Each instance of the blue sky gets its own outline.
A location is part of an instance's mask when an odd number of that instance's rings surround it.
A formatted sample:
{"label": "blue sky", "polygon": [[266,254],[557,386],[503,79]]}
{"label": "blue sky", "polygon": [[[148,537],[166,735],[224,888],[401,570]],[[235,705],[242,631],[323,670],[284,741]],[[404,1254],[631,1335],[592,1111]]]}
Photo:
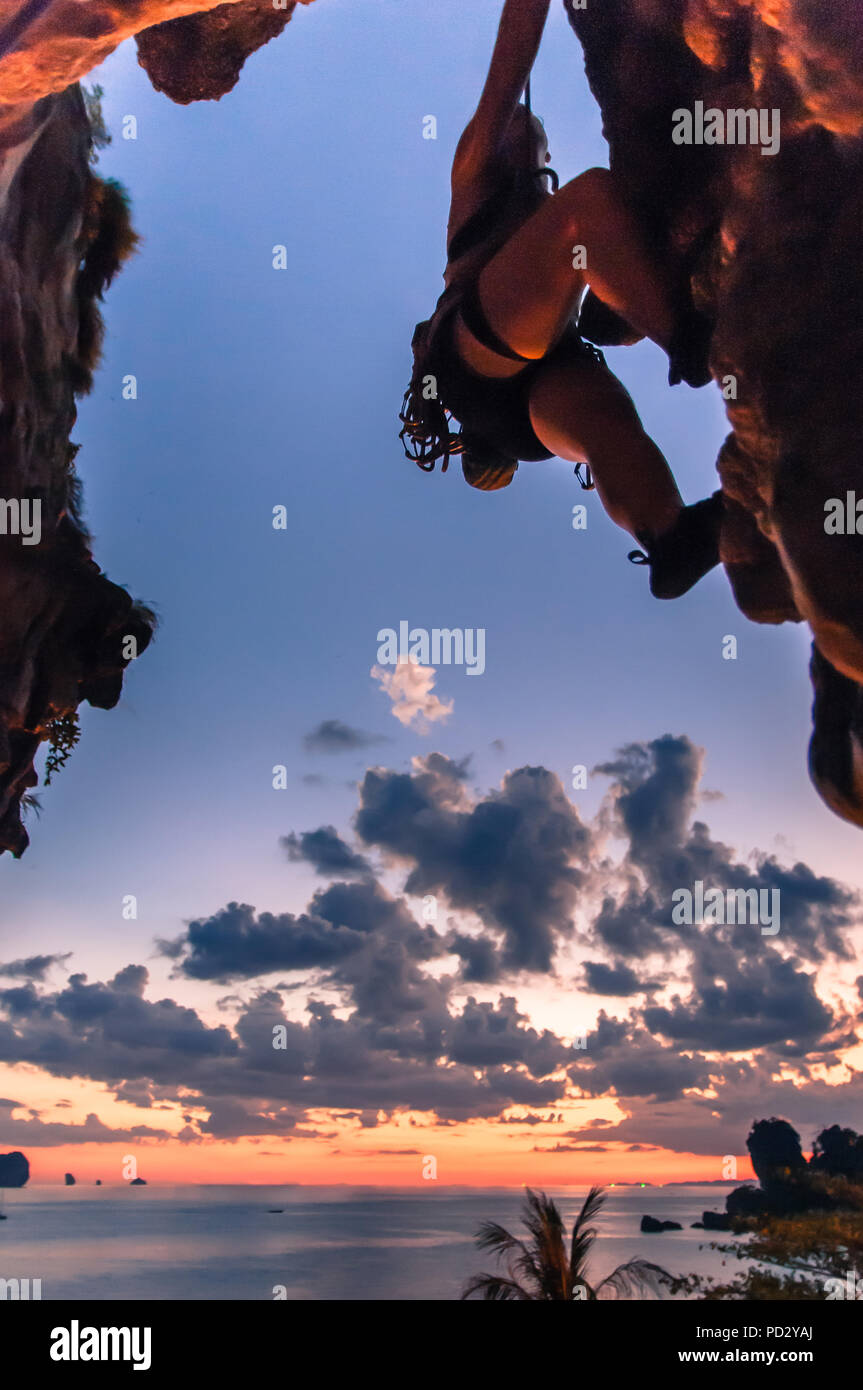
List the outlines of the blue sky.
{"label": "blue sky", "polygon": [[[568,783],[571,765],[605,762],[622,743],[681,733],[706,750],[705,787],[724,795],[703,805],[714,836],[746,855],[757,847],[861,886],[858,831],[831,816],[810,787],[805,766],[810,700],[805,629],[755,627],[742,619],[720,570],[677,604],[652,601],[645,572],[626,563],[630,542],[579,489],[567,463],[523,465],[511,489],[491,496],[468,489],[457,468],[427,477],[403,458],[396,431],[414,321],[427,317],[440,290],[451,154],[483,81],[501,7],[483,0],[467,27],[461,0],[330,0],[297,11],[283,36],[249,59],[238,87],[218,103],[179,107],[154,92],[128,43],[89,78],[105,86],[104,111],[114,138],[99,167],[128,186],[143,247],[108,294],[106,357],[74,433],[97,558],[110,577],[159,609],[159,638],[128,675],[122,704],[111,713],[83,709],[83,741],[48,790],[24,860],[1,860],[5,956],[74,949],[74,967],[99,976],[151,955],[152,941],[235,900],[273,911],[300,910],[317,880],[307,865],[287,862],[278,837],[329,822],[347,831],[358,800],[354,784],[371,760],[402,770],[418,752],[472,757],[470,783],[486,791],[510,768],[542,764]],[[715,489],[715,456],[727,430],[719,390],[667,389],[663,354],[648,344],[608,354],[692,502]],[[370,676],[380,627],[485,627],[486,674],[476,679],[453,667],[439,672],[435,693],[454,702],[454,714],[425,737],[394,720],[388,700]],[[608,158],[575,38],[555,6],[532,86],[562,181]],[[330,717],[391,740],[335,757],[304,752],[303,735]],[[572,797],[588,816],[597,810],[607,779]],[[572,505],[588,501],[588,531],[572,531]],[[139,897],[138,921],[121,920],[123,895]],[[722,660],[724,635],[738,636],[739,660]],[[289,270],[272,269],[272,247],[287,245]],[[287,765],[288,790],[272,790],[273,765]],[[124,115],[137,116],[138,140],[120,138]],[[272,530],[272,507],[288,507],[287,531]],[[139,399],[122,399],[122,378],[135,373]],[[437,116],[438,140],[421,138],[425,115]],[[148,960],[157,981],[168,980],[167,962]],[[182,998],[204,1000],[198,985],[183,981]]]}

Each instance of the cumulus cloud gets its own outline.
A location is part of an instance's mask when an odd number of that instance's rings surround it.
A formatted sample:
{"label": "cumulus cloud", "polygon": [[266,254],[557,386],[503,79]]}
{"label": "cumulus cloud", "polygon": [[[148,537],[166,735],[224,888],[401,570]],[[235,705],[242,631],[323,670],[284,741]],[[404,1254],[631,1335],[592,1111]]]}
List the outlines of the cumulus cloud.
{"label": "cumulus cloud", "polygon": [[420,733],[427,733],[431,725],[446,720],[452,712],[454,705],[453,700],[445,701],[432,693],[436,677],[435,668],[424,666],[406,659],[391,667],[374,666],[370,673],[392,701],[392,713],[404,726],[413,728]]}
{"label": "cumulus cloud", "polygon": [[[470,787],[469,765],[432,752],[407,770],[369,769],[358,790],[355,844],[328,825],[283,838],[284,851],[334,881],[314,892],[302,913],[272,912],[235,902],[194,921],[162,948],[177,976],[212,983],[252,983],[252,998],[229,997],[234,1023],[215,1026],[170,998],[150,999],[147,969],[132,963],[101,984],[74,973],[62,988],[48,989],[37,956],[0,991],[0,1061],[103,1083],[120,1099],[142,1108],[183,1107],[185,1142],[253,1136],[310,1137],[321,1111],[374,1129],[386,1115],[424,1111],[442,1125],[483,1118],[516,1125],[559,1122],[564,1101],[616,1100],[619,1115],[563,1134],[582,1153],[586,1142],[666,1145],[695,1153],[735,1152],[756,1113],[783,1111],[799,1129],[827,1123],[863,1097],[863,1075],[836,1091],[812,1071],[817,1063],[832,1068],[856,1039],[856,1018],[818,988],[818,968],[850,962],[849,931],[861,908],[852,890],[804,865],[756,853],[743,860],[697,820],[703,754],[687,739],[667,737],[628,746],[600,769],[612,782],[595,823],[584,823],[555,775],[543,767],[518,767],[484,794]],[[698,879],[720,887],[778,887],[782,897],[782,930],[774,939],[747,925],[673,925],[670,894]],[[566,971],[583,1008],[585,991],[619,1002],[619,1017],[601,1008],[579,1045],[534,1022],[517,1000],[516,988]],[[36,1115],[11,1123],[31,1125],[27,1143],[56,1142]],[[387,870],[387,889],[377,880],[365,851],[373,849]],[[607,857],[609,830],[625,847],[616,863]],[[411,907],[421,898],[436,904],[430,920]],[[288,1018],[282,991],[304,1010]]]}
{"label": "cumulus cloud", "polygon": [[[665,736],[648,743],[627,745],[614,760],[595,769],[614,778],[610,795],[613,828],[628,842],[624,862],[607,875],[611,887],[590,927],[593,938],[612,953],[638,961],[658,957],[670,962],[683,952],[689,957],[686,996],[676,995],[668,1005],[649,1004],[641,1018],[650,1031],[679,1045],[732,1053],[766,1046],[787,1057],[818,1047],[842,1022],[817,995],[813,968],[831,957],[842,962],[852,957],[848,936],[860,917],[859,896],[833,878],[817,875],[806,864],[781,865],[774,856],[753,852],[752,863],[741,862],[732,849],[713,839],[706,824],[692,818],[699,802],[703,755],[686,737]],[[671,920],[672,893],[700,881],[710,888],[778,891],[781,908],[781,929],[776,937],[763,937],[756,923],[676,925]]]}
{"label": "cumulus cloud", "polygon": [[307,970],[329,966],[358,948],[361,939],[355,930],[306,914],[258,912],[252,905],[233,902],[208,917],[190,922],[182,937],[162,944],[163,952],[181,961],[179,970],[190,978],[223,982],[255,978],[275,971]]}
{"label": "cumulus cloud", "polygon": [[[558,942],[572,933],[572,918],[593,838],[564,792],[559,778],[545,769],[527,767],[506,774],[499,790],[472,801],[464,788],[465,767],[435,754],[426,759],[416,759],[411,774],[372,768],[361,783],[356,826],[361,841],[407,860],[412,865],[405,884],[407,893],[424,895],[442,891],[454,907],[469,910],[501,935],[500,969],[549,971]],[[456,935],[453,945],[464,954],[473,978],[490,978],[491,961]]]}
{"label": "cumulus cloud", "polygon": [[[530,1028],[504,1000],[496,1011],[505,1024],[498,1050],[461,1024],[459,1012],[446,1007],[445,991],[427,980],[425,993],[399,994],[391,1001],[372,991],[366,995],[382,1008],[371,1018],[359,1007],[341,1019],[332,1005],[310,1000],[303,1023],[286,1018],[276,991],[263,991],[243,1008],[231,1034],[223,1027],[210,1028],[192,1011],[165,1000],[152,1002],[118,994],[112,983],[90,985],[80,976],[73,987],[74,1005],[62,992],[42,995],[39,1008],[13,1026],[0,1022],[0,1060],[12,1064],[29,1062],[56,1076],[77,1076],[107,1083],[122,1100],[130,1083],[156,1078],[160,1086],[182,1088],[184,1109],[207,1109],[207,1117],[193,1120],[186,1137],[292,1134],[300,1117],[313,1110],[359,1111],[363,1123],[377,1124],[379,1115],[406,1109],[433,1112],[444,1122],[498,1115],[513,1105],[547,1106],[565,1095],[565,1078],[545,1071],[568,1053],[552,1036]],[[454,1046],[464,1049],[485,1048],[486,1061],[457,1062],[449,1055]],[[28,1130],[27,1142],[38,1143],[41,1129]],[[279,1048],[274,1047],[274,1028],[282,1029]]]}

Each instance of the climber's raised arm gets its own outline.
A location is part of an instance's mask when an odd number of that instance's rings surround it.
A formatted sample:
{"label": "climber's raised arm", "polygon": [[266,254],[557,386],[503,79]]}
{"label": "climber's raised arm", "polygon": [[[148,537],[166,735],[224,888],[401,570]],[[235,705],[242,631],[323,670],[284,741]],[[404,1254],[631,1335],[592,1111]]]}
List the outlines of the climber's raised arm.
{"label": "climber's raised arm", "polygon": [[505,0],[497,37],[487,78],[475,113],[462,135],[456,154],[456,161],[480,166],[497,153],[535,62],[550,6],[550,0]]}

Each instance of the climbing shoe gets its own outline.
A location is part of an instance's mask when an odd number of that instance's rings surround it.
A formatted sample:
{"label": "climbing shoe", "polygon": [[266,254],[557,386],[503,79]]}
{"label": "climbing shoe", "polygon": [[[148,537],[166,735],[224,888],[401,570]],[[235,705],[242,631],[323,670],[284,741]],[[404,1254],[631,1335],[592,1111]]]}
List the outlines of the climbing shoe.
{"label": "climbing shoe", "polygon": [[659,536],[652,537],[643,533],[636,537],[645,550],[633,550],[628,557],[631,563],[650,566],[650,589],[654,597],[660,599],[675,599],[686,593],[706,574],[719,563],[719,540],[722,512],[722,492],[717,492],[712,497],[683,508],[673,526]]}

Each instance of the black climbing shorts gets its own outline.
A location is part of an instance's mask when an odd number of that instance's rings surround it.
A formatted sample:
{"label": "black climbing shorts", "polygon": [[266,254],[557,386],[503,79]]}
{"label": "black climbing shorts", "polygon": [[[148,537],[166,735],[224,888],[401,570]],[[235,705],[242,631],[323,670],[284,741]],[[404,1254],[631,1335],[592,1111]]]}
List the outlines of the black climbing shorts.
{"label": "black climbing shorts", "polygon": [[530,420],[529,401],[535,376],[542,365],[575,356],[604,367],[604,357],[596,348],[582,339],[574,324],[569,326],[551,352],[537,362],[528,364],[516,375],[505,379],[491,378],[476,372],[464,363],[453,341],[456,308],[440,328],[431,369],[436,374],[440,400],[460,424],[465,434],[496,451],[524,462],[548,460],[554,456],[537,437]]}

